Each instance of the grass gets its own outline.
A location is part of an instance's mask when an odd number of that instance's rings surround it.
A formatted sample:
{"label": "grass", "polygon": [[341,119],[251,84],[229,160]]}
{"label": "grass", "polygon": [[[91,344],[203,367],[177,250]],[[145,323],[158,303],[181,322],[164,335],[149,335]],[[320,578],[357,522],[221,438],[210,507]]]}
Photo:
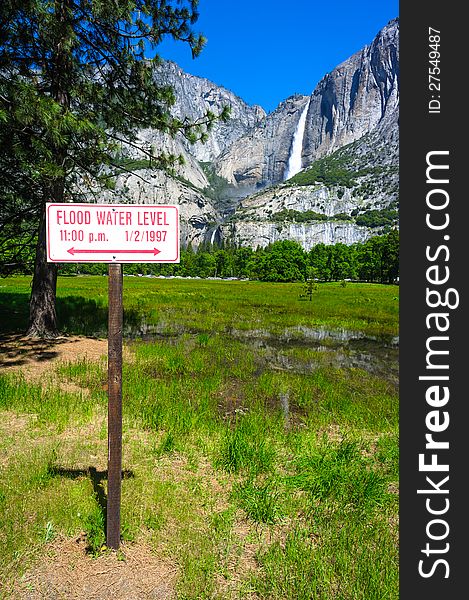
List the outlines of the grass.
{"label": "grass", "polygon": [[[335,329],[342,328],[370,335],[398,335],[398,287],[389,285],[351,283],[344,287],[339,283],[321,283],[312,303],[298,300],[304,284],[278,283],[274,284],[251,281],[216,281],[177,279],[172,280],[126,277],[124,281],[125,333],[135,335],[145,331],[146,326],[157,325],[160,333],[177,333],[181,330],[199,334],[228,333],[233,330],[248,331],[259,328],[276,335],[291,327],[305,326],[309,327],[320,326]],[[107,277],[97,276],[63,277],[59,279],[57,308],[61,331],[87,335],[107,335]],[[16,277],[0,281],[0,326],[5,331],[22,331],[26,327],[30,289],[30,277]]]}
{"label": "grass", "polygon": [[260,523],[273,524],[281,518],[282,514],[279,502],[279,493],[275,481],[268,481],[259,484],[249,480],[236,487],[233,497],[238,500],[239,504],[244,510],[247,516],[255,522]]}
{"label": "grass", "polygon": [[[123,379],[123,428],[122,537],[134,544],[144,540],[178,567],[177,599],[220,599],[254,597],[265,599],[364,599],[398,598],[398,391],[392,378],[347,364],[346,358],[355,351],[326,340],[324,349],[305,338],[301,327],[343,329],[375,336],[397,336],[398,290],[392,286],[323,284],[312,303],[298,301],[299,285],[124,278],[124,298],[127,330],[133,337],[152,328],[149,340],[127,340]],[[14,583],[58,537],[86,534],[90,555],[99,556],[104,542],[106,475],[106,365],[78,357],[71,363],[59,363],[36,384],[16,375],[0,374],[0,533],[2,540],[1,591],[7,599]],[[104,277],[59,278],[59,302],[62,327],[70,333],[105,333],[107,281]],[[28,278],[2,280],[0,311],[12,317],[0,321],[13,332],[25,326]],[[337,352],[344,352],[340,363],[334,362]]]}
{"label": "grass", "polygon": [[259,436],[259,432],[265,425],[265,419],[256,413],[252,413],[238,420],[234,426],[228,426],[221,443],[220,454],[217,465],[229,472],[247,471],[255,475],[268,472],[272,469],[275,459],[275,449],[267,436]]}

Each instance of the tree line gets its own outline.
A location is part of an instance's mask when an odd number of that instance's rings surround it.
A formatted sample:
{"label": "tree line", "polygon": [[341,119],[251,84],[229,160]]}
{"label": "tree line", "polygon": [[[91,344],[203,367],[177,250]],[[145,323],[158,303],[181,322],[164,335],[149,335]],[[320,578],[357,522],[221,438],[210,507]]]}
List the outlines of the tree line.
{"label": "tree line", "polygon": [[[263,248],[238,247],[229,245],[200,245],[195,251],[191,245],[181,251],[180,264],[136,263],[124,265],[124,275],[155,275],[193,277],[245,278],[273,282],[300,282],[312,278],[322,281],[339,281],[347,279],[383,283],[394,283],[399,275],[399,233],[395,229],[385,235],[372,237],[365,242],[348,245],[337,243],[332,245],[318,244],[308,251],[304,250],[299,243],[291,240],[278,241]],[[66,263],[59,265],[59,273],[63,275],[86,274],[107,274],[107,265],[90,263]]]}

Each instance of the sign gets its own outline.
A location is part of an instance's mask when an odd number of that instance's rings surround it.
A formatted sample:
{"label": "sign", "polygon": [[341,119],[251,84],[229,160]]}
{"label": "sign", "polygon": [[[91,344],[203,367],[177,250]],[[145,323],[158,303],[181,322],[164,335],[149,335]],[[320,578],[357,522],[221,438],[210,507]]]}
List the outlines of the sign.
{"label": "sign", "polygon": [[122,462],[122,358],[123,296],[122,263],[149,262],[163,263],[168,262],[179,263],[179,210],[177,206],[162,205],[46,203],[46,242],[48,262],[109,263],[108,316],[108,477],[106,543],[108,547],[117,550],[120,544],[120,517]]}
{"label": "sign", "polygon": [[99,263],[179,263],[179,210],[177,206],[163,205],[50,203],[46,203],[47,262]]}

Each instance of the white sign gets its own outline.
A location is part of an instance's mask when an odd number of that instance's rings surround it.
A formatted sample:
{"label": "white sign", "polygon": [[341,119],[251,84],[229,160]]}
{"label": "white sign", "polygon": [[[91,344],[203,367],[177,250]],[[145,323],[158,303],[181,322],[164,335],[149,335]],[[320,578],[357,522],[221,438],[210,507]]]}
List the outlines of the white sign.
{"label": "white sign", "polygon": [[47,262],[104,263],[164,263],[179,263],[179,210],[177,206],[161,205],[46,203],[46,232]]}

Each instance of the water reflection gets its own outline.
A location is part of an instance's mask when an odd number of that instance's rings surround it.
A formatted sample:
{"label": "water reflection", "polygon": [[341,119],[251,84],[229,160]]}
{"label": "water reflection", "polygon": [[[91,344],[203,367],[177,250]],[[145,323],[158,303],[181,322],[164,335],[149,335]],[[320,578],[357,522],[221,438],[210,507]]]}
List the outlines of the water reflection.
{"label": "water reflection", "polygon": [[[290,327],[277,334],[261,329],[242,330],[234,329],[216,335],[226,335],[242,342],[252,349],[256,349],[259,359],[267,368],[305,374],[322,366],[330,366],[340,368],[359,368],[383,378],[397,386],[399,374],[398,364],[399,336],[369,336],[361,332],[344,329],[332,329],[324,327],[309,328],[303,325],[294,327]],[[186,328],[181,325],[172,325],[170,329],[166,323],[152,324],[142,322],[138,325],[133,324],[125,329],[124,336],[128,339],[137,339],[148,342],[159,340],[165,340],[170,343],[177,343],[182,336],[198,336],[201,332]]]}
{"label": "water reflection", "polygon": [[358,331],[349,330],[342,328],[334,329],[323,327],[310,328],[303,325],[287,328],[277,336],[266,330],[261,329],[253,330],[241,330],[233,329],[229,332],[235,337],[240,338],[268,339],[272,343],[276,342],[282,345],[294,344],[304,344],[319,343],[327,341],[338,342],[343,345],[347,345],[351,342],[357,341],[361,342],[366,341],[392,347],[398,347],[399,343],[399,336],[391,336],[387,335],[377,336],[370,336]]}

